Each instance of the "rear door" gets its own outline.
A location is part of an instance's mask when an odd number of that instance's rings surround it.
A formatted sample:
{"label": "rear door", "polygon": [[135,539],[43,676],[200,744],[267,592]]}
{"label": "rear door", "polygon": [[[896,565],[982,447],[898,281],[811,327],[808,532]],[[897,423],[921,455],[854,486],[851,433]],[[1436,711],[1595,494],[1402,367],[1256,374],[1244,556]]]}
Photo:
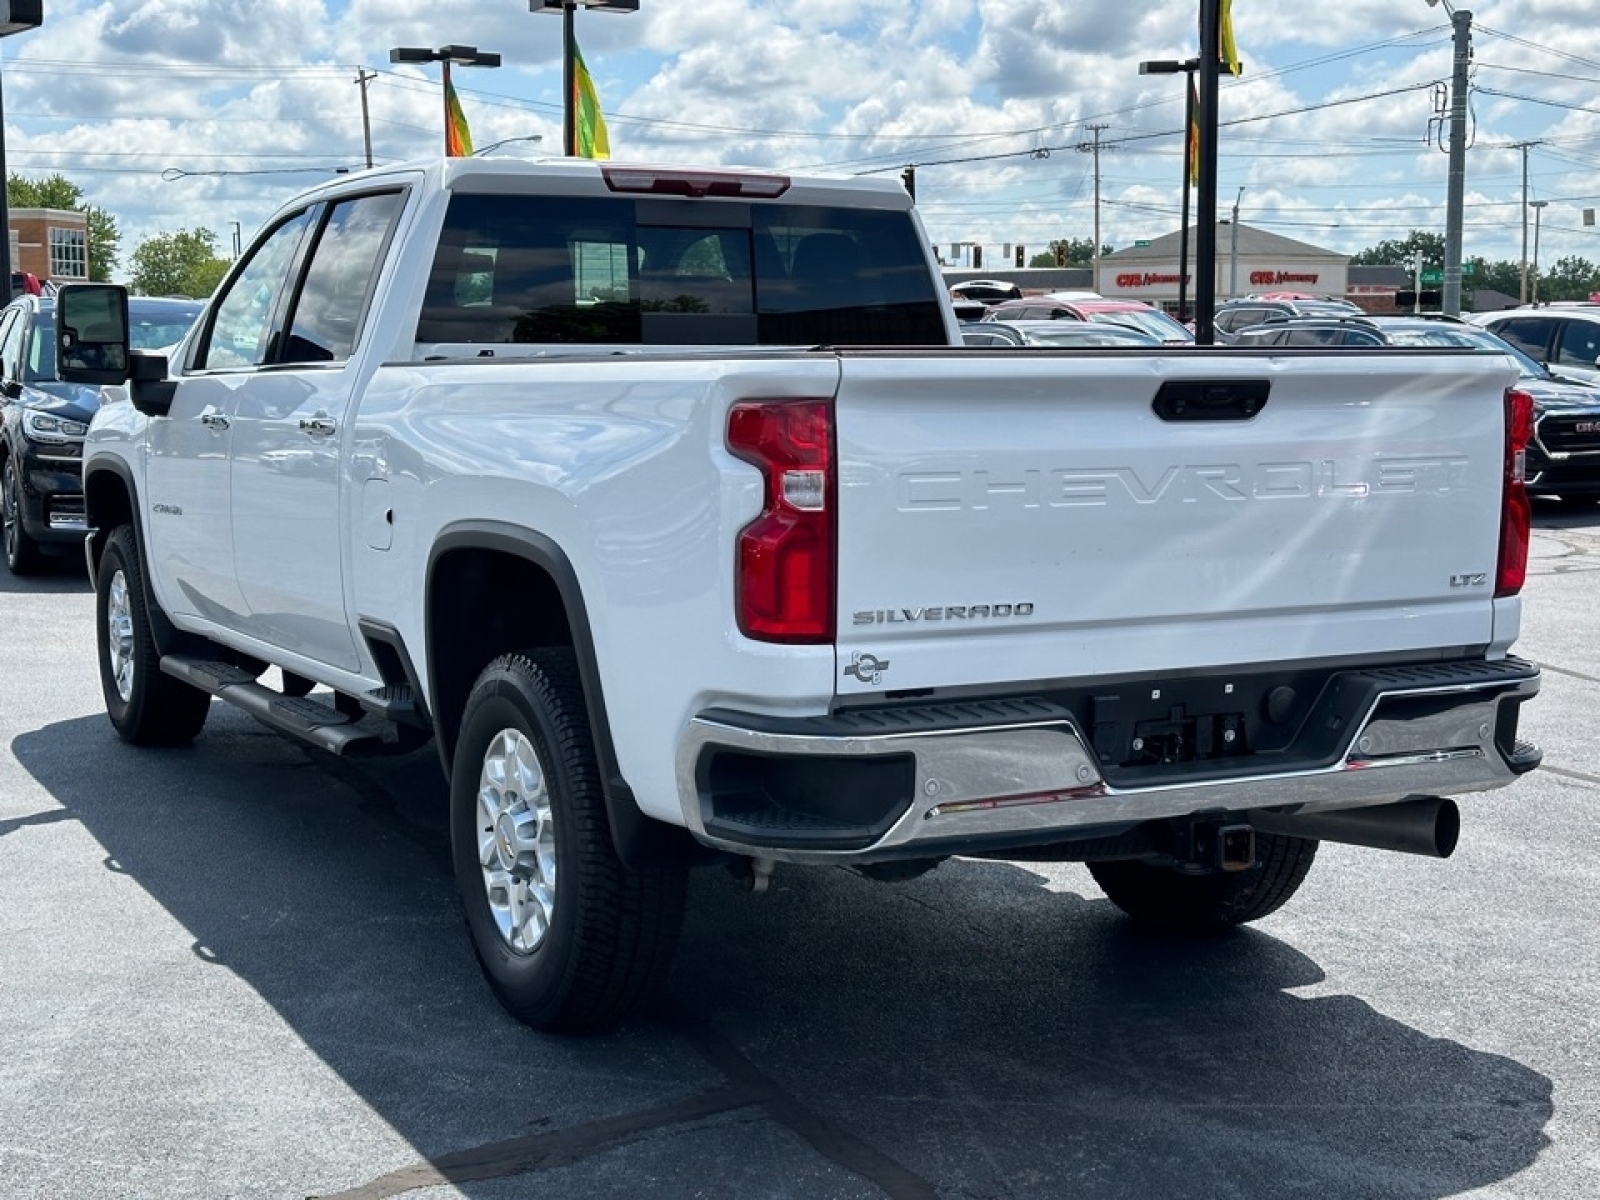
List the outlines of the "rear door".
{"label": "rear door", "polygon": [[[840,693],[991,685],[1479,646],[1490,642],[1503,466],[1504,391],[1515,377],[1506,360],[1466,355],[1367,355],[1355,350],[1289,359],[1196,351],[1168,357],[1100,350],[1091,356],[1040,350],[1014,359],[845,355],[837,409],[839,472],[838,644]],[[1265,383],[1271,391],[1261,411],[1213,421],[1156,411],[1161,388],[1202,382],[1223,386]],[[846,674],[863,654],[882,669]]]}

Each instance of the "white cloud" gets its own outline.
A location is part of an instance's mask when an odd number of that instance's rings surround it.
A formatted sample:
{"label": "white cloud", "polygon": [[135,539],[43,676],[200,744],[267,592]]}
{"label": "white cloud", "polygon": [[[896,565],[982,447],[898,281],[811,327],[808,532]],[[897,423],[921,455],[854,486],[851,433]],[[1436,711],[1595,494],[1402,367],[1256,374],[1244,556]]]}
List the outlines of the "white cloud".
{"label": "white cloud", "polygon": [[[1141,59],[1192,57],[1196,40],[1193,0],[1020,5],[1013,0],[934,0],[887,6],[863,1],[646,0],[636,15],[578,14],[578,34],[604,100],[617,153],[633,158],[894,172],[917,162],[920,208],[934,238],[1039,246],[1056,236],[1088,237],[1093,221],[1093,159],[1075,149],[1102,123],[1102,238],[1119,245],[1172,230],[1180,208],[1181,79],[1138,76]],[[529,13],[522,0],[199,0],[52,0],[45,29],[3,43],[8,163],[17,173],[64,173],[123,225],[125,261],[140,237],[182,227],[253,228],[296,189],[363,159],[357,66],[380,71],[369,92],[374,152],[380,161],[439,152],[438,69],[390,68],[389,47],[460,42],[503,54],[502,69],[456,74],[478,145],[542,134],[541,153],[559,150],[561,20]],[[1247,76],[1222,91],[1223,119],[1309,110],[1223,129],[1218,196],[1225,210],[1243,185],[1242,219],[1350,251],[1416,227],[1442,229],[1446,157],[1430,146],[1431,89],[1330,108],[1328,102],[1449,77],[1449,18],[1418,0],[1356,0],[1316,7],[1239,2],[1234,17]],[[1505,145],[1542,138],[1530,157],[1530,190],[1550,200],[1548,249],[1600,259],[1600,243],[1579,230],[1579,209],[1600,204],[1600,111],[1600,100],[1600,29],[1581,0],[1474,0],[1478,87],[1550,103],[1476,93],[1466,241],[1468,252],[1515,258],[1520,236],[1521,155]]]}

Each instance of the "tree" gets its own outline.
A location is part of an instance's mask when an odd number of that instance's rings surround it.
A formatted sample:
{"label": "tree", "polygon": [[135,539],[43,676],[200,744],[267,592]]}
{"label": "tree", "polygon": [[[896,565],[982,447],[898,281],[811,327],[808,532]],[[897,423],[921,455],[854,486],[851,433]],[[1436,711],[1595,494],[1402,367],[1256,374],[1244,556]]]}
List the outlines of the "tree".
{"label": "tree", "polygon": [[1445,255],[1445,240],[1442,235],[1420,230],[1412,230],[1405,239],[1383,241],[1356,254],[1350,261],[1352,265],[1410,265],[1415,254],[1421,250],[1425,266],[1442,267]]}
{"label": "tree", "polygon": [[140,243],[132,254],[130,284],[134,292],[145,295],[183,295],[202,298],[210,295],[230,266],[229,260],[216,256],[217,236],[209,228],[195,228],[151,237]]}
{"label": "tree", "polygon": [[120,234],[115,219],[102,208],[82,203],[82,190],[59,173],[42,179],[30,179],[12,174],[7,178],[7,204],[14,208],[51,208],[84,213],[86,220],[90,280],[100,282],[109,281],[112,269],[120,263]]}
{"label": "tree", "polygon": [[[1061,239],[1053,240],[1046,251],[1033,256],[1029,263],[1029,267],[1055,267],[1059,265],[1074,267],[1085,267],[1094,265],[1093,238]],[[1102,247],[1102,254],[1109,254],[1112,250],[1108,244]],[[1065,262],[1059,261],[1063,255]]]}
{"label": "tree", "polygon": [[1585,258],[1572,256],[1567,256],[1557,260],[1549,269],[1540,271],[1538,291],[1540,300],[1587,300],[1592,293],[1600,292],[1600,268]]}

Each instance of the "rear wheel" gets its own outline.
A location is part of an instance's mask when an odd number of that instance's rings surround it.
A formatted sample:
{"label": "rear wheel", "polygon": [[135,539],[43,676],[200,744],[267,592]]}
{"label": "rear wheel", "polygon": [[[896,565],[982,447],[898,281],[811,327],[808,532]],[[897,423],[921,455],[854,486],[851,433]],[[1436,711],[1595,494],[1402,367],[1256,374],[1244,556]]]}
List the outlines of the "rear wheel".
{"label": "rear wheel", "polygon": [[498,658],[481,673],[465,705],[451,779],[451,835],[455,873],[474,950],[495,993],[510,1013],[532,1026],[549,1029],[597,1028],[618,1023],[645,1001],[665,979],[681,923],[687,880],[682,868],[637,873],[624,867],[613,846],[589,724],[572,651],[540,650]]}
{"label": "rear wheel", "polygon": [[8,457],[0,476],[0,511],[3,515],[4,548],[7,567],[12,574],[21,576],[36,574],[44,567],[44,557],[38,544],[26,531],[23,520],[24,511],[21,478],[13,458]]}
{"label": "rear wheel", "polygon": [[124,525],[111,532],[96,577],[97,642],[102,689],[108,716],[121,738],[138,745],[179,745],[193,741],[205,723],[210,703],[210,695],[160,671],[160,655],[151,635],[137,541],[132,527]]}
{"label": "rear wheel", "polygon": [[1254,835],[1258,860],[1248,869],[1237,872],[1216,871],[1195,875],[1133,859],[1088,863],[1090,873],[1111,901],[1137,923],[1171,932],[1206,933],[1257,920],[1277,910],[1297,892],[1314,859],[1318,844],[1315,840],[1258,832]]}

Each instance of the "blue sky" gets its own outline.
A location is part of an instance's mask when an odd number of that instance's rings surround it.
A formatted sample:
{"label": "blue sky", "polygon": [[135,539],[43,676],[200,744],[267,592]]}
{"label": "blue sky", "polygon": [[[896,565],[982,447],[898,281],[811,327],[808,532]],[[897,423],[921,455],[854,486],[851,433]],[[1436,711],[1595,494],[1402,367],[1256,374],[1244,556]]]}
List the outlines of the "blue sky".
{"label": "blue sky", "polygon": [[[1178,77],[1139,77],[1138,61],[1195,54],[1196,0],[642,0],[638,14],[578,13],[578,34],[607,112],[617,159],[735,164],[848,173],[918,166],[919,207],[935,241],[1042,246],[1054,237],[1089,237],[1093,221],[1093,156],[1074,149],[1103,129],[1101,237],[1118,248],[1175,229],[1180,198],[1182,90]],[[386,162],[440,152],[438,71],[390,67],[392,45],[473,44],[504,56],[502,69],[458,72],[457,82],[477,145],[541,135],[494,152],[540,154],[559,150],[560,20],[513,0],[50,0],[44,28],[1,43],[8,169],[33,176],[62,172],[120,221],[125,259],[143,236],[204,225],[229,246],[233,221],[248,235],[294,191],[364,161],[357,68],[379,72],[369,91],[374,158]],[[1335,5],[1233,0],[1244,78],[1225,87],[1221,147],[1219,203],[1249,224],[1349,252],[1417,227],[1443,231],[1446,158],[1428,137],[1451,58],[1447,9],[1417,0],[1343,0]],[[1541,261],[1575,253],[1600,262],[1600,227],[1583,227],[1582,209],[1600,206],[1600,31],[1592,0],[1483,0],[1475,4],[1473,135],[1467,170],[1466,253],[1506,259],[1520,255],[1522,156],[1512,142],[1541,140],[1528,154],[1531,197],[1550,200],[1542,215]]]}

